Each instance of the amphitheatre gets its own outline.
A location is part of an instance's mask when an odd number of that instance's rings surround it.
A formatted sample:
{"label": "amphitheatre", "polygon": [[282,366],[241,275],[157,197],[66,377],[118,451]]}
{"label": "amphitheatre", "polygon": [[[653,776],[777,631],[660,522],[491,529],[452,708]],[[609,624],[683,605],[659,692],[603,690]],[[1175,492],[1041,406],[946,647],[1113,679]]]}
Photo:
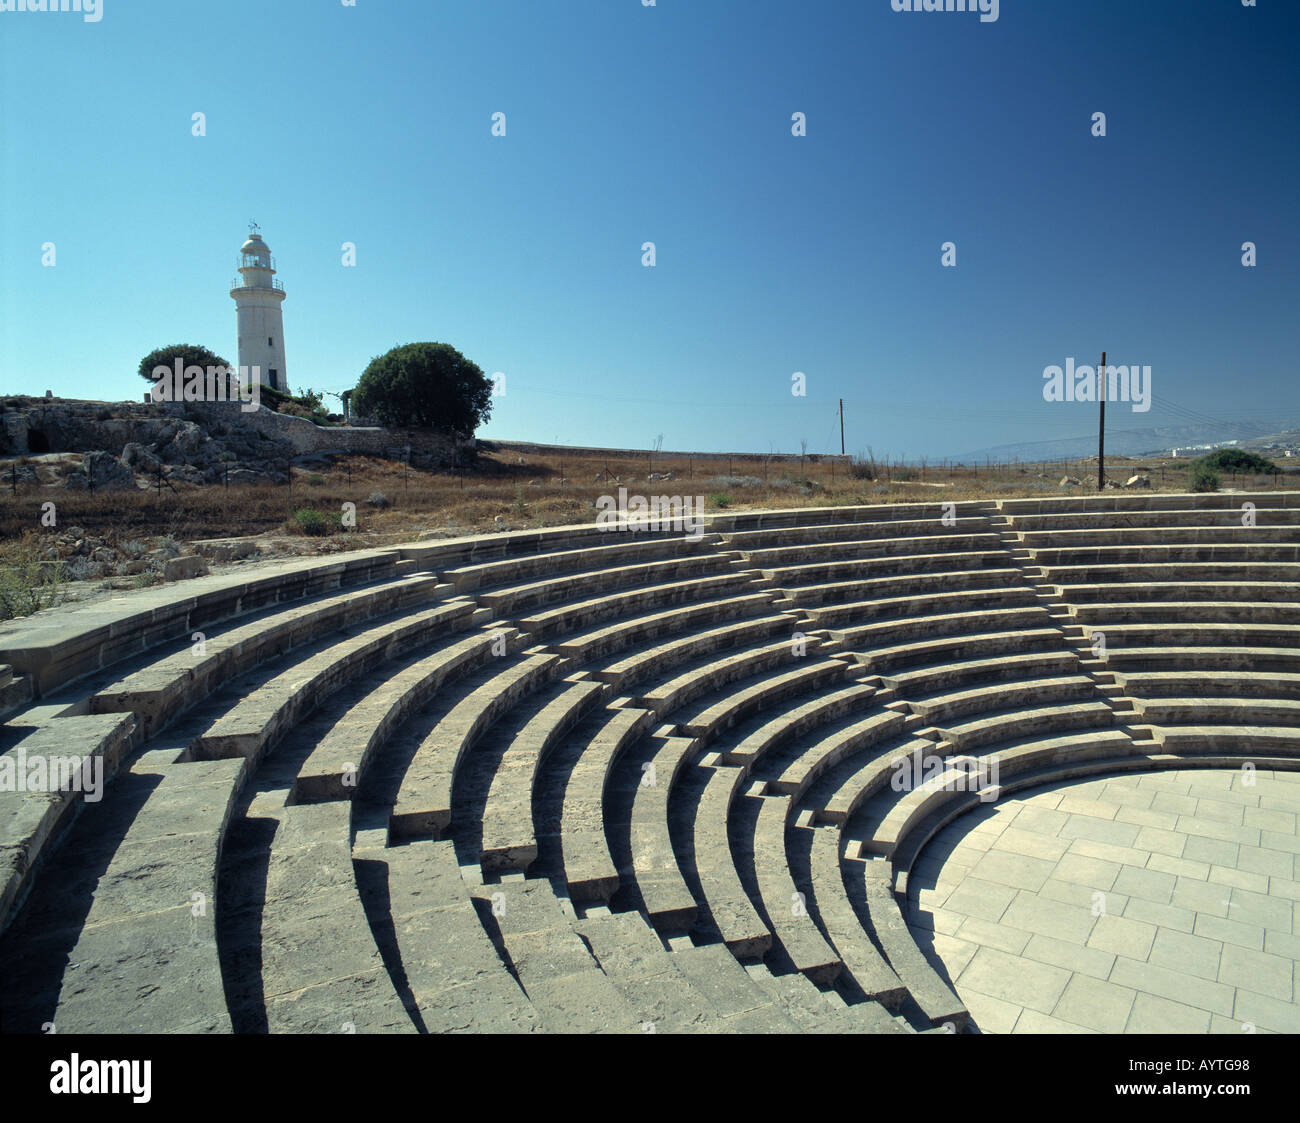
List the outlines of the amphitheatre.
{"label": "amphitheatre", "polygon": [[0,734],[4,753],[100,761],[108,780],[101,800],[74,791],[4,790],[0,1028],[11,1033],[719,1032],[724,1033],[1287,1032],[1300,1030],[1294,963],[1300,958],[1300,593],[1300,491],[1205,494],[1126,493],[709,512],[693,530],[571,525],[413,542],[192,578],[13,621],[0,628]]}

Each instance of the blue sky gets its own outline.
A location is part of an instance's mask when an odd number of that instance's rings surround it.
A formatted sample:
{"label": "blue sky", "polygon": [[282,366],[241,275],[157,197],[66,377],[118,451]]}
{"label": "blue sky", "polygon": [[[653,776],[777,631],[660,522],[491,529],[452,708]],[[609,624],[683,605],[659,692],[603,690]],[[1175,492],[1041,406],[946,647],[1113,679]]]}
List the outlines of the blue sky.
{"label": "blue sky", "polygon": [[[838,451],[837,399],[845,398],[847,450],[938,458],[989,445],[1089,433],[1096,405],[1043,401],[1043,367],[1067,361],[1149,364],[1156,403],[1146,414],[1113,404],[1112,429],[1178,424],[1188,415],[1281,422],[1300,417],[1298,227],[1300,5],[1288,0],[1001,1],[996,22],[968,13],[898,13],[884,0],[487,0],[223,0],[106,0],[98,23],[74,13],[0,12],[0,392],[139,400],[138,360],[166,342],[198,342],[235,361],[235,309],[227,290],[252,217],[279,261],[290,385],[342,391],[389,346],[420,340],[448,341],[506,385],[481,436],[579,444],[717,450]],[[1241,266],[1243,241],[1258,245],[1256,267]],[[1091,136],[1093,112],[1106,112],[1107,136]],[[791,136],[792,113],[806,113],[807,136]],[[492,113],[506,113],[506,136],[491,136]],[[956,268],[940,264],[945,241],[956,243]],[[356,267],[341,265],[343,242],[356,243]],[[791,396],[793,372],[806,374],[806,397]],[[206,136],[192,136],[192,113],[206,114]],[[656,266],[641,265],[645,241],[656,243]],[[55,267],[41,265],[45,242],[56,245]]]}

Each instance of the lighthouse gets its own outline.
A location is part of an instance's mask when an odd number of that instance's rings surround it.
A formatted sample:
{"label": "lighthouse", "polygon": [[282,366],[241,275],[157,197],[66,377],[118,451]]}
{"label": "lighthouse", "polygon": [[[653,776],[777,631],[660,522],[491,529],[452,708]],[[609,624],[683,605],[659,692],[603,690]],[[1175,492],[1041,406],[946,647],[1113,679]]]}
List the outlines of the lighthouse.
{"label": "lighthouse", "polygon": [[251,223],[249,237],[242,245],[238,268],[239,276],[232,283],[230,295],[236,301],[238,333],[238,364],[261,384],[288,393],[281,306],[286,296],[283,283],[275,278],[275,262],[255,223]]}

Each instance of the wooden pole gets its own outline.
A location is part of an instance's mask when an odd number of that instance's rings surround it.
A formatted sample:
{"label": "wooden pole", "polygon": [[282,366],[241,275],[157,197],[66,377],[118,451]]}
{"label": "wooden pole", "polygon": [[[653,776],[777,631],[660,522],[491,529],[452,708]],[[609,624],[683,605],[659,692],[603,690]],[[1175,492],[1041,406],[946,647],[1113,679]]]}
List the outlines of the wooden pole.
{"label": "wooden pole", "polygon": [[841,397],[839,400],[840,426],[841,440],[841,455],[845,454],[844,424],[843,405],[843,400]]}
{"label": "wooden pole", "polygon": [[1099,495],[1104,489],[1104,428],[1106,389],[1105,377],[1106,359],[1106,352],[1102,351],[1101,364],[1098,370],[1098,377],[1100,408],[1099,415],[1098,462],[1098,487]]}

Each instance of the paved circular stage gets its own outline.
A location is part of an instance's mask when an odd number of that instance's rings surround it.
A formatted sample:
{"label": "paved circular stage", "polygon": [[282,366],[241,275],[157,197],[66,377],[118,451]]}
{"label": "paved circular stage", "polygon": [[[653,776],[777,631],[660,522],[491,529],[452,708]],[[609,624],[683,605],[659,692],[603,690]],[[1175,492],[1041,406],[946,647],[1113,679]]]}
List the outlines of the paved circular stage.
{"label": "paved circular stage", "polygon": [[1189,767],[1046,785],[967,814],[938,833],[922,853],[909,886],[909,926],[966,1003],[975,1026],[985,1033],[1187,1033],[1300,1032],[1300,1012],[1295,989],[1300,948],[1299,833],[1300,773]]}

